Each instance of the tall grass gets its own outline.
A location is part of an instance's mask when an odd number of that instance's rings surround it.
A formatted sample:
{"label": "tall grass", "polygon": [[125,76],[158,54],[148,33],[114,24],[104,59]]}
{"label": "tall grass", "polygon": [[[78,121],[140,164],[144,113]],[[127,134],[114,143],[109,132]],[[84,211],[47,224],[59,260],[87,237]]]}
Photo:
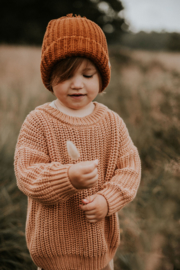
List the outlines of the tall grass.
{"label": "tall grass", "polygon": [[178,69],[169,69],[166,59],[172,56],[168,53],[164,62],[154,58],[147,61],[148,52],[144,52],[145,57],[134,58],[134,52],[129,51],[119,52],[116,47],[116,50],[111,49],[111,60],[114,67],[112,77],[112,88],[107,90],[105,103],[115,110],[124,118],[134,142],[137,146],[139,150],[142,162],[142,179],[140,188],[136,199],[128,206],[119,212],[120,222],[122,230],[121,239],[121,244],[118,251],[116,261],[118,266],[124,269],[140,269],[144,270],[159,269],[180,269],[180,235],[179,231],[180,219],[179,209],[178,205],[180,201],[179,192],[180,159],[179,155],[180,143],[180,74]]}
{"label": "tall grass", "polygon": [[[175,59],[180,59],[180,54],[165,53],[161,54],[142,51],[123,50],[118,47],[110,47],[110,54],[112,69],[112,77],[111,82],[104,94],[97,96],[96,101],[103,103],[116,112],[122,117],[127,125],[130,135],[139,151],[142,163],[142,180],[137,196],[133,202],[119,211],[121,242],[115,257],[115,270],[163,270],[180,269],[180,214],[178,205],[180,201],[179,192],[180,160],[179,154],[180,142],[180,66]],[[13,158],[15,145],[21,124],[28,113],[39,105],[54,99],[52,95],[43,87],[39,73],[40,48],[0,46],[0,64],[1,68],[0,75],[1,82],[0,89],[0,125],[1,129],[0,150],[1,181],[0,202],[1,209],[0,222],[0,269],[36,269],[30,257],[25,243],[24,228],[26,215],[27,199],[17,188],[13,167]]]}
{"label": "tall grass", "polygon": [[39,70],[40,52],[39,48],[3,46],[0,46],[0,79],[1,83],[0,88],[0,130],[1,128],[0,142],[0,210],[0,270],[7,270],[12,269],[23,270],[25,269],[30,270],[37,269],[31,259],[26,246],[25,237],[25,226],[27,202],[26,196],[17,188],[13,165],[13,161],[15,146],[21,125],[27,114],[37,106],[54,98],[47,90],[45,90],[42,84]]}

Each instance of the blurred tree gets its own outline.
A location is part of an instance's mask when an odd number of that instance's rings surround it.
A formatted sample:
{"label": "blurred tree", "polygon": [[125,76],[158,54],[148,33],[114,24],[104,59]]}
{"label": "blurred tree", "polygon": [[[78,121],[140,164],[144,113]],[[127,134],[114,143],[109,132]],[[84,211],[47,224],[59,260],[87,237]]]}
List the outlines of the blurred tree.
{"label": "blurred tree", "polygon": [[134,49],[138,49],[160,51],[160,50],[165,51],[180,51],[180,33],[159,32],[155,32],[153,31],[149,33],[142,31],[139,32],[135,34],[135,33],[129,31],[124,34],[121,38],[121,45],[125,47],[128,47]]}
{"label": "blurred tree", "polygon": [[113,42],[118,40],[124,30],[122,30],[124,25],[126,25],[120,13],[123,9],[123,6],[119,0],[106,0],[102,1],[96,0],[69,0],[63,1],[53,0],[49,1],[45,0],[8,0],[10,1],[1,0],[0,34],[0,42],[19,44],[29,44],[40,45],[42,42],[43,36],[47,25],[50,20],[64,16],[69,13],[71,13],[83,16],[96,22],[105,32],[108,42]]}
{"label": "blurred tree", "polygon": [[121,40],[121,45],[135,49],[154,50],[167,50],[167,45],[169,38],[169,36],[170,34],[166,32],[155,32],[153,31],[149,33],[142,31],[139,32],[135,34],[132,32],[128,32],[124,35],[123,36]]}
{"label": "blurred tree", "polygon": [[174,32],[170,34],[169,37],[168,46],[167,46],[170,51],[180,51],[180,34],[175,32]]}

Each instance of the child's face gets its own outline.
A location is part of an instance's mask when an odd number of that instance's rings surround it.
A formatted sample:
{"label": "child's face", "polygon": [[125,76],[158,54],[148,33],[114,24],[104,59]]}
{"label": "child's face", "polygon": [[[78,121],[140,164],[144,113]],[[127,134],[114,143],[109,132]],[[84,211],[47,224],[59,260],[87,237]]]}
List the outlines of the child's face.
{"label": "child's face", "polygon": [[[57,85],[53,86],[53,91],[55,95],[63,105],[71,109],[77,110],[81,109],[90,103],[98,95],[99,91],[100,84],[99,81],[100,76],[97,69],[93,63],[89,60],[83,60],[82,64],[77,69],[73,75],[73,76],[64,81],[57,84]],[[72,96],[76,94],[83,94],[83,96]]]}

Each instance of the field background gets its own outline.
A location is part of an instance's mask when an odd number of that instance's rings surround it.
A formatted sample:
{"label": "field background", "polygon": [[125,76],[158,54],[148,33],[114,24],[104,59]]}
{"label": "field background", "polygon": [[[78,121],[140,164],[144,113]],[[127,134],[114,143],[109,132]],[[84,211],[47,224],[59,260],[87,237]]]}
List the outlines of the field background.
{"label": "field background", "polygon": [[[179,206],[180,200],[179,191],[180,159],[179,155],[180,149],[180,53],[173,53],[160,51],[153,52],[138,50],[127,49],[116,46],[110,46],[110,57],[112,68],[112,77],[109,85],[105,92],[98,96],[95,100],[104,104],[119,114],[124,120],[129,130],[130,135],[138,149],[142,163],[142,180],[137,196],[133,202],[119,211],[121,242],[115,257],[115,270],[180,270],[180,215]],[[15,269],[20,269],[32,270],[36,268],[31,259],[26,247],[24,231],[27,205],[27,199],[17,187],[14,173],[13,162],[15,146],[21,126],[27,114],[37,106],[56,99],[42,84],[39,69],[41,52],[39,47],[7,46],[0,45],[0,52],[0,152],[0,252],[0,270]]]}

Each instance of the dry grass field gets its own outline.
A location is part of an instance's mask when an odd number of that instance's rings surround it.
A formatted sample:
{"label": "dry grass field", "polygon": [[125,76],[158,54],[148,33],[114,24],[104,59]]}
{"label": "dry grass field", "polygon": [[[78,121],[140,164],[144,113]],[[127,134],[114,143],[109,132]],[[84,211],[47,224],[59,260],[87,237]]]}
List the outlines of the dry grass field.
{"label": "dry grass field", "polygon": [[[96,101],[103,103],[116,112],[124,119],[132,138],[140,153],[142,164],[142,180],[137,196],[133,202],[119,211],[121,242],[115,257],[115,270],[180,270],[180,218],[179,205],[180,201],[179,190],[180,162],[180,54],[176,53],[136,51],[116,47],[110,47],[110,57],[112,68],[112,76],[110,84],[104,93],[96,97]],[[14,149],[21,126],[27,114],[37,106],[54,99],[54,96],[45,89],[41,81],[39,68],[40,62],[40,49],[36,47],[6,46],[0,45],[0,52],[0,139],[0,205],[1,209],[0,216],[0,270],[17,269],[36,270],[35,266],[31,260],[25,242],[24,229],[26,214],[27,198],[17,189],[13,166]]]}

